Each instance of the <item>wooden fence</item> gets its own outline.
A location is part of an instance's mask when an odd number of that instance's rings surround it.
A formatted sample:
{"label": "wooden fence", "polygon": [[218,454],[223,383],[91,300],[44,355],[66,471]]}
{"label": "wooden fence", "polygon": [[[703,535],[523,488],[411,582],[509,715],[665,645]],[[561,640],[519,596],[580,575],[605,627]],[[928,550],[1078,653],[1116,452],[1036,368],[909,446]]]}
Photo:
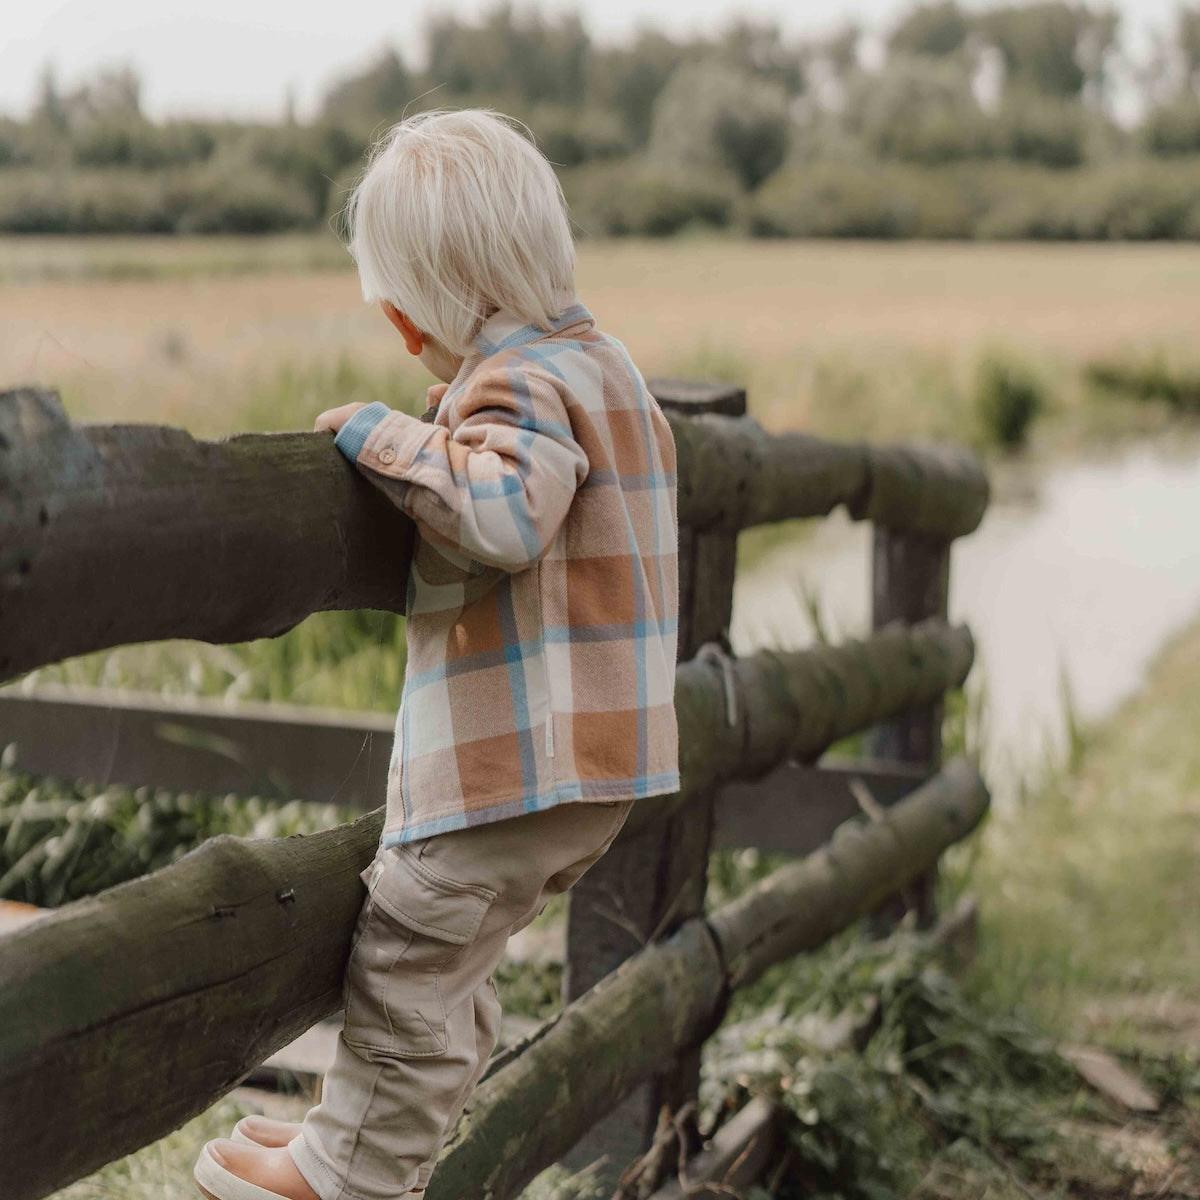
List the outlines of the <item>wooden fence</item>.
{"label": "wooden fence", "polygon": [[[638,803],[612,849],[570,893],[562,1012],[494,1060],[443,1153],[428,1200],[505,1200],[556,1160],[578,1165],[602,1155],[617,1170],[649,1145],[662,1106],[678,1112],[696,1092],[701,1043],[719,1024],[731,993],[785,957],[814,947],[904,889],[930,917],[932,872],[940,853],[982,819],[988,795],[971,765],[940,762],[941,696],[966,678],[974,650],[968,630],[946,624],[950,543],[975,529],[987,505],[987,481],[977,458],[958,447],[835,445],[799,433],[769,435],[747,417],[740,389],[655,380],[651,387],[671,420],[679,456],[681,624],[677,691],[682,791]],[[168,868],[59,909],[0,941],[0,1159],[10,1200],[33,1200],[168,1132],[224,1094],[264,1058],[337,1009],[349,939],[363,897],[359,874],[375,852],[383,817],[377,808],[352,824],[309,837],[264,842],[219,836]],[[0,394],[0,681],[73,654],[174,636],[226,643],[282,633],[316,610],[368,607],[402,612],[413,525],[345,461],[327,436],[296,432],[198,441],[179,429],[69,423],[55,394],[29,389]],[[54,775],[203,790],[260,791],[287,776],[282,792],[372,806],[382,799],[393,720],[264,704],[243,708],[43,687],[0,692],[0,743],[16,741],[21,768]],[[838,505],[874,524],[873,633],[858,642],[733,659],[727,645],[738,531],[767,522],[826,515]],[[712,847],[751,845],[797,856],[730,904],[704,915],[706,868]],[[728,1161],[772,1122],[752,1105],[699,1160]],[[869,730],[869,755],[860,761],[814,765],[836,741]]]}

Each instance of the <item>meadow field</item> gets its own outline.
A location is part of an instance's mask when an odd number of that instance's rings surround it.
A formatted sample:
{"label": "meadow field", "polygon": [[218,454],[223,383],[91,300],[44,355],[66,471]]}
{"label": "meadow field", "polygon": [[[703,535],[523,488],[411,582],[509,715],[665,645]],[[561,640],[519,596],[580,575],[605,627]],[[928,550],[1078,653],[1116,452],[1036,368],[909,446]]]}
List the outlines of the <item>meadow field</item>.
{"label": "meadow field", "polygon": [[[1175,244],[1021,244],[747,241],[695,236],[671,240],[587,241],[579,247],[578,292],[604,328],[622,339],[645,374],[719,378],[748,386],[752,411],[769,427],[802,429],[835,437],[947,436],[988,445],[975,397],[982,360],[1017,361],[1048,399],[1047,431],[1088,432],[1152,419],[1110,404],[1087,383],[1083,368],[1098,360],[1164,360],[1189,368],[1200,360],[1192,345],[1200,320],[1200,246]],[[35,383],[58,387],[75,419],[175,423],[206,437],[246,430],[306,429],[321,409],[357,398],[420,405],[427,381],[374,308],[363,304],[350,258],[330,234],[264,238],[0,238],[0,377],[8,385]]]}
{"label": "meadow field", "polygon": [[[1196,764],[1194,725],[1200,626],[1171,645],[1141,695],[1081,741],[1078,759],[949,863],[944,889],[977,888],[983,907],[977,967],[955,985],[893,943],[873,947],[854,934],[779,969],[733,1014],[705,1069],[711,1088],[728,1087],[768,1037],[799,1037],[816,1007],[893,976],[894,1012],[865,1056],[828,1061],[803,1051],[814,1072],[796,1145],[807,1170],[837,1161],[837,1195],[918,1197],[1200,1195],[1200,1049],[1196,1040],[1196,936],[1177,914],[1195,909]],[[1001,363],[1039,397],[1022,456],[992,475],[1019,479],[1024,461],[1050,462],[1180,420],[1148,387],[1149,404],[1096,385],[1097,363],[1170,380],[1200,378],[1200,246],[1172,244],[1028,245],[930,243],[752,242],[690,237],[667,241],[586,242],[579,251],[579,294],[604,328],[622,339],[645,374],[722,379],[748,387],[751,411],[766,425],[840,438],[949,437],[976,445],[996,468],[1011,458],[987,406],[987,364]],[[248,430],[309,429],[320,410],[358,398],[418,409],[429,382],[378,313],[362,301],[351,262],[330,235],[260,239],[0,239],[0,387],[32,383],[59,388],[75,421],[170,423],[211,438]],[[121,648],[42,668],[27,678],[394,711],[404,674],[404,621],[387,613],[318,613],[284,636],[226,647],[180,641]],[[228,1098],[183,1130],[65,1190],[61,1200],[189,1196],[189,1168],[200,1141],[223,1133],[244,1109]],[[1083,1038],[1118,1047],[1160,1092],[1163,1114],[1135,1124],[1083,1091],[1047,1051],[1054,1040]],[[555,985],[514,965],[500,980],[506,1008],[536,1019],[555,1007]],[[771,865],[763,856],[714,855],[712,894],[735,892]],[[545,1200],[590,1194],[557,1185],[528,1193]]]}
{"label": "meadow field", "polygon": [[[1200,327],[1200,246],[1173,244],[995,244],[935,242],[745,241],[698,235],[667,240],[584,241],[579,249],[578,292],[603,327],[622,339],[645,374],[723,380],[747,386],[751,411],[764,425],[847,439],[948,438],[970,443],[994,459],[1005,456],[1005,423],[1015,410],[1022,461],[1054,462],[1088,445],[1171,425],[1171,405],[1136,402],[1095,385],[1088,372],[1097,362],[1177,370],[1183,379],[1200,378],[1194,331]],[[374,307],[363,303],[352,261],[332,233],[260,238],[0,238],[0,387],[34,383],[60,390],[70,417],[78,421],[162,423],[214,438],[244,431],[308,430],[321,410],[356,399],[419,411],[431,381]],[[317,614],[285,637],[226,647],[174,641],[94,655],[35,671],[40,679],[359,708],[391,709],[403,676],[403,622],[386,614]],[[748,532],[739,541],[743,565],[798,530],[787,524]],[[1002,491],[1011,472],[994,475]]]}

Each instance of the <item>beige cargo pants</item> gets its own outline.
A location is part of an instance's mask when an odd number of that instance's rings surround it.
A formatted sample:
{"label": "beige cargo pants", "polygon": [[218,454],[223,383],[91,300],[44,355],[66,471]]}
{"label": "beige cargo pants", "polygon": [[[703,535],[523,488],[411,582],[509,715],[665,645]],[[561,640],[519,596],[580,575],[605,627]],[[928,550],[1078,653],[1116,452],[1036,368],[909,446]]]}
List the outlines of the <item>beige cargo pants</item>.
{"label": "beige cargo pants", "polygon": [[299,1170],[323,1200],[396,1200],[426,1186],[443,1142],[481,1076],[499,1033],[500,1006],[491,976],[512,933],[527,925],[551,897],[568,889],[606,851],[623,824],[634,801],[575,802],[378,851],[362,877],[369,891],[357,924],[345,975],[345,1022],[332,1069],[325,1078],[321,1103],[309,1111],[289,1150]]}

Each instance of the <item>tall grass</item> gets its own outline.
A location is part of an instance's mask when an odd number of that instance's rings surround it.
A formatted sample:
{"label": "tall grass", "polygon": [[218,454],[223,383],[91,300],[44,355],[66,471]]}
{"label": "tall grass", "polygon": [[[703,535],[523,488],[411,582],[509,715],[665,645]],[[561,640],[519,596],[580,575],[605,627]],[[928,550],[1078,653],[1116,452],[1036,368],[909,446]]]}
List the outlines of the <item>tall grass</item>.
{"label": "tall grass", "polygon": [[[1062,694],[1068,715],[1068,753],[1013,812],[993,818],[971,877],[982,898],[983,926],[974,985],[978,991],[1031,1014],[1045,1027],[1074,1041],[1095,1037],[1129,1047],[1161,1044],[1173,998],[1195,997],[1200,986],[1200,934],[1188,915],[1200,909],[1200,874],[1195,867],[1200,827],[1193,799],[1200,788],[1200,748],[1193,733],[1200,715],[1200,626],[1194,626],[1174,639],[1158,658],[1142,691],[1098,727],[1081,727],[1069,689]],[[1175,1004],[1185,1022],[1195,1023],[1195,1006]]]}
{"label": "tall grass", "polygon": [[1091,361],[1085,366],[1085,376],[1089,383],[1114,395],[1142,401],[1161,401],[1181,413],[1200,414],[1200,365],[1172,363],[1161,350],[1148,357],[1108,357]]}
{"label": "tall grass", "polygon": [[95,281],[191,279],[270,273],[300,273],[353,270],[353,264],[346,250],[332,235],[284,234],[257,237],[221,236],[182,238],[166,235],[131,235],[100,237],[42,236],[0,237],[0,280],[2,284]]}
{"label": "tall grass", "polygon": [[311,428],[316,415],[325,409],[355,402],[367,404],[379,401],[396,410],[418,415],[425,409],[427,388],[432,381],[405,363],[381,369],[358,362],[345,350],[330,361],[282,363],[267,375],[251,379],[236,408],[236,426],[252,433]]}
{"label": "tall grass", "polygon": [[21,677],[29,685],[50,682],[154,692],[166,695],[206,696],[231,701],[251,700],[394,712],[399,702],[406,658],[403,618],[395,614],[369,610],[316,613],[282,636],[226,645],[180,640],[141,644],[100,651],[36,669]]}
{"label": "tall grass", "polygon": [[1009,450],[1020,448],[1027,442],[1033,422],[1048,405],[1044,388],[1024,364],[992,353],[980,361],[976,394],[976,405],[981,427],[981,438],[990,444]]}

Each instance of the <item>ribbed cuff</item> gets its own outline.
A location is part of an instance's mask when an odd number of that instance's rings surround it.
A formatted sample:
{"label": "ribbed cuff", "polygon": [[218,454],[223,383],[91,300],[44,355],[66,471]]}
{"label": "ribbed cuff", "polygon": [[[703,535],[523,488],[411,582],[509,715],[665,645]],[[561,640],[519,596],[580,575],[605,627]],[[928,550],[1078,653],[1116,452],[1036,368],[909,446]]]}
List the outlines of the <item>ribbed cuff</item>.
{"label": "ribbed cuff", "polygon": [[355,463],[370,433],[391,410],[383,402],[377,401],[369,404],[355,413],[343,425],[334,440],[334,444],[351,463]]}

